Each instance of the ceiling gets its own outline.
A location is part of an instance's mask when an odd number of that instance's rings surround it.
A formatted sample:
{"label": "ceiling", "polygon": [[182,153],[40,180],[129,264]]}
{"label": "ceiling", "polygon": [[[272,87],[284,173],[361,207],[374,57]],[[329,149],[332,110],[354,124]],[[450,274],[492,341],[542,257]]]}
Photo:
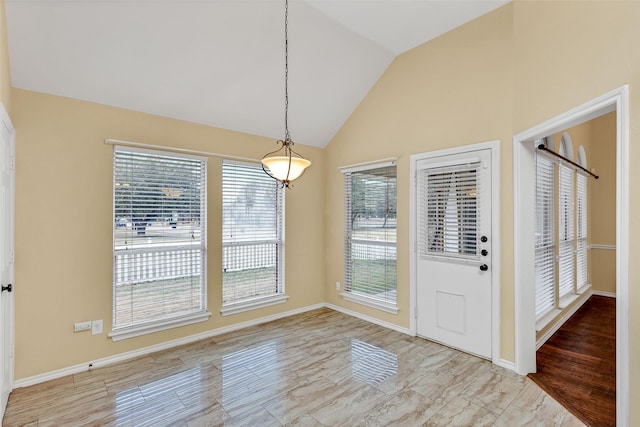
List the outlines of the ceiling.
{"label": "ceiling", "polygon": [[[284,0],[13,0],[5,2],[12,83],[14,87],[99,103],[277,139],[284,138]],[[397,55],[505,4],[507,0],[291,0],[289,7],[289,127],[293,141],[319,147],[325,147]]]}

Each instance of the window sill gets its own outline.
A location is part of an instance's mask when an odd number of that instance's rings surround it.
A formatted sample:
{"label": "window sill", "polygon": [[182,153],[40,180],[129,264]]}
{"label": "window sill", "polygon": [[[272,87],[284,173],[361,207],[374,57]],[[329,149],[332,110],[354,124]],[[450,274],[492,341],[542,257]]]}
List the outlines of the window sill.
{"label": "window sill", "polygon": [[207,321],[213,313],[203,311],[196,313],[165,320],[158,321],[148,324],[138,326],[134,326],[115,330],[108,334],[108,337],[115,341],[126,339],[174,328],[202,322]]}
{"label": "window sill", "polygon": [[536,333],[540,332],[568,307],[581,296],[592,289],[590,284],[586,284],[578,290],[578,294],[568,294],[562,297],[559,302],[559,308],[552,309],[543,316],[536,323]]}
{"label": "window sill", "polygon": [[220,313],[224,316],[232,315],[252,310],[286,302],[289,297],[283,294],[272,296],[237,303],[224,306],[220,309]]}
{"label": "window sill", "polygon": [[346,292],[340,294],[345,300],[363,305],[387,312],[394,314],[398,314],[398,308],[396,304],[386,302],[376,299]]}
{"label": "window sill", "polygon": [[570,293],[560,298],[559,303],[559,309],[564,310],[580,297],[580,294],[572,293]]}
{"label": "window sill", "polygon": [[540,318],[536,323],[536,333],[539,333],[541,331],[557,317],[561,313],[563,309],[553,308]]}
{"label": "window sill", "polygon": [[582,295],[590,291],[591,291],[591,284],[589,283],[587,283],[577,290],[578,295]]}

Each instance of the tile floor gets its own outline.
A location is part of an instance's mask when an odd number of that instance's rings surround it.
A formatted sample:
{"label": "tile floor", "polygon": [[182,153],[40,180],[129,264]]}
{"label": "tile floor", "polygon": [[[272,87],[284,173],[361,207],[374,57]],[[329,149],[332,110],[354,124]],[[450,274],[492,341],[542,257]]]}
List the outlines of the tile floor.
{"label": "tile floor", "polygon": [[328,309],[321,309],[94,370],[15,390],[10,397],[2,426],[166,426],[460,426],[583,426],[578,420],[528,379],[480,359],[422,339],[407,336]]}

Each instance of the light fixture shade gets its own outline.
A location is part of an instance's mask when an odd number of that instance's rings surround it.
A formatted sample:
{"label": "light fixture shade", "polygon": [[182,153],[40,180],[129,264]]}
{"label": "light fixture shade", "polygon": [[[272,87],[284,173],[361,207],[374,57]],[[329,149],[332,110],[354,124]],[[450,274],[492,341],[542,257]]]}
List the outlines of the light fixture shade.
{"label": "light fixture shade", "polygon": [[[279,156],[274,156],[270,157],[262,158],[262,163],[267,167],[273,176],[273,177],[282,182],[287,182],[295,180],[302,175],[305,170],[311,163],[309,160],[297,157]],[[289,168],[289,162],[291,163]]]}

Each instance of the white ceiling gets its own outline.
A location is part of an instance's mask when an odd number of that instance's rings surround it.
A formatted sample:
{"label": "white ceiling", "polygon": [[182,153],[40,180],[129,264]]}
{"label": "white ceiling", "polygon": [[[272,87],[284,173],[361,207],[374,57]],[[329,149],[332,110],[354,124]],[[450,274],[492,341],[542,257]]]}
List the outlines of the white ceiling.
{"label": "white ceiling", "polygon": [[[12,86],[19,88],[43,92],[279,139],[284,135],[284,0],[6,0],[6,7]],[[322,148],[328,143],[392,61],[395,56],[505,4],[507,0],[291,0],[289,7],[289,126],[293,141]]]}

